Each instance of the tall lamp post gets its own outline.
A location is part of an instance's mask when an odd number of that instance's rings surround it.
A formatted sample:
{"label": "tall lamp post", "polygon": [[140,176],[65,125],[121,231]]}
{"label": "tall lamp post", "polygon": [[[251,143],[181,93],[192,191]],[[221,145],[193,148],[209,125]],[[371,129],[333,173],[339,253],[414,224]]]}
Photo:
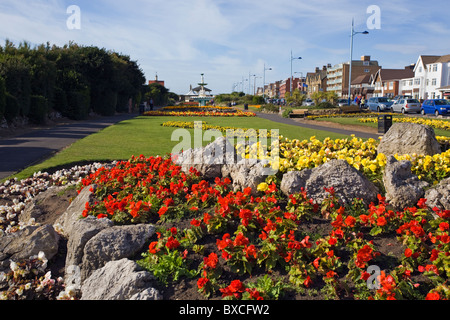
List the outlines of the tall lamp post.
{"label": "tall lamp post", "polygon": [[290,93],[292,96],[293,80],[292,63],[293,60],[302,59],[302,57],[293,57],[292,55],[292,51],[291,49],[290,63],[291,71],[290,88]]}
{"label": "tall lamp post", "polygon": [[370,33],[367,31],[359,32],[355,32],[354,29],[354,19],[352,19],[351,34],[351,38],[350,57],[349,73],[348,92],[348,105],[352,104],[351,103],[351,84],[352,72],[353,46],[353,36],[357,34],[366,34]]}
{"label": "tall lamp post", "polygon": [[263,79],[263,97],[265,100],[265,74],[266,70],[272,70],[272,68],[266,68],[265,64],[264,64]]}

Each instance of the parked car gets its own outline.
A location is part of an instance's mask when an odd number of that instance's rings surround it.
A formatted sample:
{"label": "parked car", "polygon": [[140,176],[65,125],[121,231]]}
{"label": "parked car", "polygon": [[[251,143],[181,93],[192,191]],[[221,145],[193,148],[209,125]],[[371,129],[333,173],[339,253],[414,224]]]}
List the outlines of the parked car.
{"label": "parked car", "polygon": [[346,105],[348,105],[348,99],[338,99],[337,102],[337,106],[340,107]]}
{"label": "parked car", "polygon": [[422,103],[421,112],[423,115],[428,114],[435,114],[436,116],[441,115],[450,115],[450,101],[449,101],[445,99],[427,99]]}
{"label": "parked car", "polygon": [[313,100],[311,99],[306,99],[305,101],[304,99],[303,106],[314,106],[315,104]]}
{"label": "parked car", "polygon": [[369,110],[374,111],[380,112],[383,111],[390,111],[393,103],[394,102],[390,101],[387,97],[371,97],[366,103],[367,106]]}
{"label": "parked car", "polygon": [[420,113],[421,109],[421,105],[419,101],[416,99],[405,99],[401,98],[393,103],[391,107],[391,111],[394,112],[400,112],[404,114],[412,112]]}

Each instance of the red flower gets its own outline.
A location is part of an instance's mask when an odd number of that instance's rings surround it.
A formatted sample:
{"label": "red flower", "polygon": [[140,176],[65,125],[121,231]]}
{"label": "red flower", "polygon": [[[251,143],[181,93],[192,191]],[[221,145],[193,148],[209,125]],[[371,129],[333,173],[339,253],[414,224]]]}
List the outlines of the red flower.
{"label": "red flower", "polygon": [[158,214],[160,217],[162,216],[167,212],[168,208],[165,206],[163,206],[159,209]]}
{"label": "red flower", "polygon": [[347,217],[344,221],[346,225],[350,227],[354,227],[355,223],[356,223],[356,219],[352,216],[347,216]]}
{"label": "red flower", "polygon": [[439,224],[439,229],[442,231],[448,230],[449,228],[449,223],[445,222],[443,222]]}
{"label": "red flower", "polygon": [[201,225],[201,221],[194,219],[192,219],[190,223],[192,226],[197,226],[197,227]]}
{"label": "red flower", "polygon": [[412,254],[413,252],[410,248],[406,248],[404,253],[405,257],[409,258]]}
{"label": "red flower", "polygon": [[177,236],[177,228],[176,227],[172,227],[170,230],[171,234],[175,236],[176,234]]}
{"label": "red flower", "polygon": [[383,215],[381,218],[380,216],[377,220],[377,226],[383,226],[387,224],[386,218]]}
{"label": "red flower", "polygon": [[307,276],[307,277],[303,283],[305,286],[305,287],[309,287],[310,286],[312,282],[310,276]]}
{"label": "red flower", "polygon": [[168,239],[167,244],[166,242],[166,247],[169,249],[175,249],[179,247],[180,245],[180,244],[177,239],[176,239],[171,236]]}
{"label": "red flower", "polygon": [[209,256],[204,258],[204,265],[212,269],[215,269],[217,266],[218,261],[218,257],[216,253],[211,253]]}
{"label": "red flower", "polygon": [[236,237],[234,241],[234,245],[237,246],[243,245],[245,246],[249,244],[249,240],[240,232]]}
{"label": "red flower", "polygon": [[438,292],[429,292],[426,297],[425,300],[440,300],[440,296]]}
{"label": "red flower", "polygon": [[250,258],[250,256],[251,256],[256,259],[257,255],[257,251],[255,246],[253,245],[251,245],[247,247],[244,249],[245,255],[246,253],[246,258]]}
{"label": "red flower", "polygon": [[356,266],[360,268],[364,268],[366,264],[366,262],[370,261],[373,257],[373,250],[369,245],[365,245],[364,247],[359,250],[358,249],[357,257],[355,263]]}
{"label": "red flower", "polygon": [[197,282],[197,285],[199,289],[202,289],[209,281],[209,279],[205,278],[199,278]]}
{"label": "red flower", "polygon": [[153,254],[155,254],[160,250],[156,249],[156,247],[158,244],[158,242],[152,242],[151,244],[150,242],[149,248],[149,252]]}
{"label": "red flower", "polygon": [[326,277],[328,278],[332,278],[337,275],[337,273],[331,270],[327,272]]}
{"label": "red flower", "polygon": [[328,241],[329,244],[333,246],[334,245],[337,243],[337,239],[332,237],[330,237]]}

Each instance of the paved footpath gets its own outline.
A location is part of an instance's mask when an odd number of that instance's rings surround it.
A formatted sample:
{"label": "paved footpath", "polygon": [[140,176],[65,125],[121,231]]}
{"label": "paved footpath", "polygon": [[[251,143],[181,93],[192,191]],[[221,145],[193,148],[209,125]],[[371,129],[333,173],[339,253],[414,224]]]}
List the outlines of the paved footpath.
{"label": "paved footpath", "polygon": [[319,130],[331,132],[345,135],[349,135],[353,134],[357,137],[362,138],[372,138],[377,140],[380,135],[364,132],[359,131],[342,129],[311,124],[299,122],[289,118],[285,118],[280,116],[276,114],[255,112],[258,117],[285,124],[293,125],[315,130]]}
{"label": "paved footpath", "polygon": [[37,163],[77,141],[91,134],[99,131],[118,122],[136,117],[138,114],[122,114],[99,119],[76,122],[71,124],[59,125],[51,128],[34,130],[25,134],[11,138],[0,140],[0,179],[5,178],[29,166]]}

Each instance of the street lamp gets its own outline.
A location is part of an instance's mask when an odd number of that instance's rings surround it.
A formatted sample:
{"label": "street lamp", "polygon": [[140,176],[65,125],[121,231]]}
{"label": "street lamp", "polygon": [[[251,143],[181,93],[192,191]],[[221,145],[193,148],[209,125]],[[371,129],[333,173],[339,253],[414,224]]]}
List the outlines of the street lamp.
{"label": "street lamp", "polygon": [[265,100],[265,71],[268,70],[272,70],[272,68],[266,68],[265,63],[264,65],[263,80],[263,97]]}
{"label": "street lamp", "polygon": [[350,58],[349,74],[348,93],[348,105],[352,104],[351,103],[351,85],[352,69],[353,43],[353,36],[357,34],[366,34],[370,33],[367,31],[359,32],[355,32],[354,29],[354,19],[352,19],[351,35],[351,39]]}
{"label": "street lamp", "polygon": [[248,93],[250,96],[251,92],[251,77],[253,77],[251,76],[256,77],[256,74],[251,75],[249,71],[249,76],[248,81],[249,79]]}
{"label": "street lamp", "polygon": [[291,72],[290,89],[290,94],[292,95],[293,80],[292,63],[293,60],[302,59],[302,57],[293,57],[292,54],[292,49],[291,51],[290,62]]}

